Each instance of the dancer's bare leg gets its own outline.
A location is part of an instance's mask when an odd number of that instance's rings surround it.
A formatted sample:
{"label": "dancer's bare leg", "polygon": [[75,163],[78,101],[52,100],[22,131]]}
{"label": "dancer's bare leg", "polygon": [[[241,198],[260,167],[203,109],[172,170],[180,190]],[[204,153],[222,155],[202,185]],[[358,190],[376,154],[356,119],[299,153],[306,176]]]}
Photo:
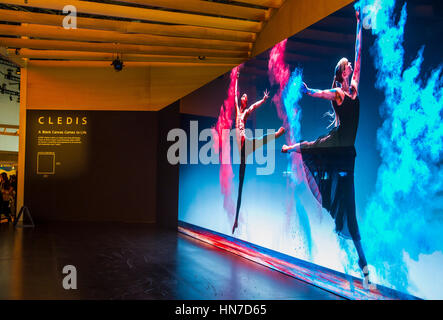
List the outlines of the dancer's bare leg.
{"label": "dancer's bare leg", "polygon": [[278,131],[272,134],[268,134],[261,137],[256,138],[249,140],[253,142],[252,147],[253,145],[252,151],[250,147],[249,149],[251,150],[246,149],[246,156],[247,156],[258,149],[262,147],[271,141],[276,139],[283,135],[286,131],[284,127],[280,127]]}

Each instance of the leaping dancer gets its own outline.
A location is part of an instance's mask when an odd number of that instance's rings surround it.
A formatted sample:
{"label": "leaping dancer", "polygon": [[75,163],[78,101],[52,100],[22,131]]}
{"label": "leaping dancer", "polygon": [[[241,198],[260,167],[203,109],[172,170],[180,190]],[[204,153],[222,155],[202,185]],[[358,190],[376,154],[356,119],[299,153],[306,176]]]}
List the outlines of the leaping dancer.
{"label": "leaping dancer", "polygon": [[[326,135],[320,137],[314,141],[308,142],[304,141],[290,146],[285,145],[281,148],[283,153],[295,151],[301,153],[308,182],[312,192],[317,199],[330,214],[335,221],[336,232],[340,235],[352,239],[359,257],[358,264],[365,277],[364,285],[368,285],[369,275],[367,263],[362,246],[356,215],[354,181],[354,169],[356,152],[354,147],[359,119],[359,106],[358,87],[360,78],[362,25],[359,10],[356,14],[357,22],[357,31],[355,49],[355,70],[352,69],[352,65],[346,58],[342,58],[336,66],[332,88],[328,90],[318,90],[309,88],[304,84],[303,92],[312,97],[330,100],[332,104],[334,119],[332,123],[333,129]],[[352,79],[349,84],[349,78],[352,73]]]}
{"label": "leaping dancer", "polygon": [[246,93],[243,94],[241,98],[241,105],[238,104],[238,95],[237,95],[239,72],[237,72],[237,77],[235,81],[235,95],[236,117],[235,128],[236,126],[236,137],[240,155],[239,186],[236,213],[234,224],[232,230],[233,234],[238,226],[238,218],[241,205],[242,193],[247,157],[256,150],[274,139],[279,137],[285,133],[285,129],[282,127],[275,133],[262,136],[258,138],[248,138],[245,133],[245,124],[247,119],[253,111],[265,103],[269,97],[269,92],[265,90],[263,99],[253,104],[248,108],[247,107],[248,98]]}

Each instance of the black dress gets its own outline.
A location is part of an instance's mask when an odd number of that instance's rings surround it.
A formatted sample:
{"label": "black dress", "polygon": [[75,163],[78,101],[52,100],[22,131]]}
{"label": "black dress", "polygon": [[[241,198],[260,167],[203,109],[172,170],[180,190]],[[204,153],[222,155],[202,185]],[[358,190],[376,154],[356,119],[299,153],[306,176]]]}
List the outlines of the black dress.
{"label": "black dress", "polygon": [[317,140],[310,142],[303,142],[300,146],[305,171],[310,188],[316,198],[331,215],[335,222],[336,232],[341,236],[355,240],[361,240],[356,217],[354,182],[354,168],[356,153],[354,145],[356,136],[359,118],[359,100],[357,96],[354,100],[346,95],[343,103],[339,106],[333,101],[333,106],[339,121],[339,125],[330,131],[327,135],[319,137]]}

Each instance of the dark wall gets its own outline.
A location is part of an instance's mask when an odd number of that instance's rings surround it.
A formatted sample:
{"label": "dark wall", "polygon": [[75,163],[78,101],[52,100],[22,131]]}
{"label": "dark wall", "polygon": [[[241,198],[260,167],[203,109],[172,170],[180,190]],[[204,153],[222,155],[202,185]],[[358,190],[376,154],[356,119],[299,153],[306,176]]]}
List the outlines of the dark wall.
{"label": "dark wall", "polygon": [[[157,198],[158,118],[158,112],[87,111],[27,110],[25,186],[24,202],[30,209],[32,215],[37,222],[58,220],[71,221],[113,221],[136,222],[156,222]],[[37,174],[37,152],[55,155],[55,167],[54,174]],[[38,136],[53,137],[57,136],[80,137],[81,143],[63,143],[59,145],[39,145]],[[87,124],[66,124],[66,118],[87,117]],[[87,133],[76,135],[71,132],[80,132]],[[60,133],[52,134],[50,130],[55,130]],[[61,116],[61,124],[55,122]],[[38,123],[42,116],[44,124]],[[53,124],[47,123],[50,116]],[[62,131],[71,131],[65,135]],[[178,186],[178,174],[175,182]],[[175,180],[170,175],[170,181]]]}
{"label": "dark wall", "polygon": [[167,159],[167,151],[172,142],[167,142],[167,135],[169,131],[174,128],[180,128],[180,102],[178,101],[158,112],[159,126],[158,154],[157,173],[157,222],[160,226],[168,228],[177,228],[178,212],[178,199],[179,185],[178,181],[179,173],[179,165],[170,165]]}

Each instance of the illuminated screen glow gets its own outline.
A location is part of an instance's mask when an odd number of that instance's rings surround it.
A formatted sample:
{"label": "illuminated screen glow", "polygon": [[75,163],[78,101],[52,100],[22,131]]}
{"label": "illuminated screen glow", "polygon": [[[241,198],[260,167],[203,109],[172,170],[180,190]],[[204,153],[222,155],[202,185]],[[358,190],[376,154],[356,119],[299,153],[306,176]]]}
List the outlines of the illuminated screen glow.
{"label": "illuminated screen glow", "polygon": [[[311,272],[308,281],[349,298],[361,299],[396,298],[406,299],[412,296],[427,299],[443,299],[443,278],[437,276],[443,264],[443,97],[441,29],[442,16],[437,1],[426,1],[433,15],[428,17],[419,14],[418,1],[382,0],[363,0],[346,7],[236,68],[193,93],[216,117],[182,114],[182,129],[188,134],[189,144],[217,163],[205,164],[201,161],[180,164],[179,219],[182,223],[181,231],[206,241],[215,237],[227,239],[233,244],[237,238],[243,245],[270,250],[283,259],[307,262]],[[342,286],[347,276],[362,280],[367,270],[373,286],[360,291],[358,284],[345,291]],[[293,146],[300,141],[317,142],[299,152],[281,153],[283,145]],[[358,90],[359,109],[357,113],[351,79],[356,69],[361,69]],[[197,123],[199,132],[210,129],[211,135],[193,142],[192,133]],[[338,282],[320,280],[326,269],[342,276]],[[277,131],[281,126],[287,131],[280,137],[272,133],[264,140],[251,140],[267,134],[268,128]],[[335,89],[330,87],[337,69],[340,75],[348,73],[350,81],[335,82]],[[235,117],[242,112],[247,112],[246,139],[242,134],[241,121]],[[347,57],[353,71],[349,73],[345,64],[336,66],[341,57]],[[361,41],[358,36],[355,8],[360,10]],[[353,127],[358,123],[354,145],[349,143]],[[223,136],[222,129],[235,129],[233,137]],[[325,41],[320,35],[326,31],[335,34]],[[349,22],[339,26],[333,23],[338,17]],[[235,85],[238,80],[238,109],[235,102]],[[399,294],[377,294],[389,288]],[[246,165],[240,162],[243,142]],[[219,164],[227,154],[232,163]],[[322,98],[343,102],[333,108],[330,101]],[[367,269],[362,270],[363,256],[367,261]],[[256,102],[260,102],[259,107],[246,110]],[[361,52],[355,50],[355,43],[362,45]],[[355,56],[361,57],[361,65],[355,62]],[[204,236],[194,230],[204,230]]]}

